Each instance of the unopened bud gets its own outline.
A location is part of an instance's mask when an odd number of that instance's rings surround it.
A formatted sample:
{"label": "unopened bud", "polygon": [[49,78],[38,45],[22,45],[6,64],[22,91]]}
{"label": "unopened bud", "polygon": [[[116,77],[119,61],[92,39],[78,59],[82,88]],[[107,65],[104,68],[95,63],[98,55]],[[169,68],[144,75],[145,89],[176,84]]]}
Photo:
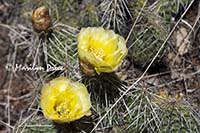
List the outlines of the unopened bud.
{"label": "unopened bud", "polygon": [[44,6],[40,6],[42,7],[36,8],[37,9],[33,10],[32,15],[32,23],[35,30],[38,31],[38,32],[47,30],[51,25],[52,24],[51,17],[50,17],[48,8]]}

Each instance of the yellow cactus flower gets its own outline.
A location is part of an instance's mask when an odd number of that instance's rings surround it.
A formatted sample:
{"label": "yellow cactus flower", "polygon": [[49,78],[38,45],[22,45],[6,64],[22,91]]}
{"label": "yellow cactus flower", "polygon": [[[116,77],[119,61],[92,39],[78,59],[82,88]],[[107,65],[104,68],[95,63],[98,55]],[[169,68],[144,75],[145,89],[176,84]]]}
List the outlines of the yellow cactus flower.
{"label": "yellow cactus flower", "polygon": [[113,72],[121,63],[127,54],[128,51],[126,47],[125,39],[121,36],[117,34],[110,30],[105,30],[105,29],[101,27],[95,28],[97,27],[90,27],[86,28],[82,28],[79,34],[78,35],[78,52],[80,61],[80,65],[84,73],[91,75],[95,73],[93,72],[97,72],[99,74],[102,72]]}
{"label": "yellow cactus flower", "polygon": [[81,83],[76,82],[72,82],[64,77],[59,77],[55,79],[54,79],[48,83],[43,86],[41,94],[41,107],[44,115],[48,118],[57,122],[69,122],[80,119],[82,117],[86,115],[90,115],[90,110],[91,106],[90,97],[88,92],[85,86]]}

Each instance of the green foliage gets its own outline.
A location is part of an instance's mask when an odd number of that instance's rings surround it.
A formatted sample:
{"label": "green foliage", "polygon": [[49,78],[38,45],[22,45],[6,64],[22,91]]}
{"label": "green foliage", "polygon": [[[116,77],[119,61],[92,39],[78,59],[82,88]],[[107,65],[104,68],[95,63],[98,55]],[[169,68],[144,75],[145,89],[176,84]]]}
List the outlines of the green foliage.
{"label": "green foliage", "polygon": [[[53,30],[49,37],[46,38],[46,42],[47,52],[46,52],[48,60],[47,63],[49,63],[55,66],[58,65],[66,66],[67,65],[73,65],[78,62],[77,61],[78,57],[77,56],[77,46],[76,37],[76,33],[75,29],[70,29],[70,26],[65,25],[61,24],[60,26],[56,26]],[[71,67],[67,68],[70,69],[70,68]]]}
{"label": "green foliage", "polygon": [[[91,99],[93,107],[93,117],[95,118],[94,121],[95,123],[105,115],[110,108],[119,97],[120,95],[120,91],[122,91],[126,88],[125,87],[123,84],[114,73],[101,73],[101,75],[89,77],[83,77],[83,82],[91,93]],[[125,130],[124,125],[124,120],[123,116],[125,107],[124,106],[122,102],[120,102],[119,106],[117,106],[112,110],[108,113],[99,126],[97,132],[110,132],[112,133],[112,130],[123,131]]]}
{"label": "green foliage", "polygon": [[200,123],[198,119],[197,114],[194,110],[191,109],[191,107],[185,104],[180,102],[176,102],[172,103],[168,102],[170,103],[166,103],[166,105],[162,106],[162,111],[163,111],[161,115],[160,114],[161,121],[160,126],[161,132],[165,133],[172,132],[194,132],[194,133],[199,131],[200,129]]}
{"label": "green foliage", "polygon": [[129,97],[128,99],[129,103],[128,106],[129,110],[127,112],[127,132],[157,132],[161,133],[176,132],[176,133],[181,132],[198,132],[200,129],[200,122],[198,119],[198,114],[193,109],[192,111],[192,107],[185,103],[183,99],[179,98],[165,97],[155,95],[155,92],[151,92],[150,90],[140,89],[136,88],[133,92]]}
{"label": "green foliage", "polygon": [[[101,26],[101,25],[119,32],[124,36],[137,19],[134,29],[127,43],[129,49],[129,53],[137,63],[145,63],[150,61],[155,55],[167,36],[173,24],[172,17],[179,12],[180,7],[186,7],[189,1],[190,0],[154,0],[154,3],[147,2],[142,11],[145,0],[136,0],[129,2],[126,0],[108,0],[84,1],[68,0],[69,1],[59,0],[55,1],[51,0],[45,0],[45,2],[48,6],[53,20],[53,26],[49,32],[49,34],[42,37],[33,33],[26,29],[22,32],[25,37],[21,37],[15,42],[30,42],[23,49],[27,48],[31,50],[31,58],[28,60],[34,60],[36,66],[38,63],[49,64],[53,66],[64,66],[66,69],[57,75],[66,75],[70,78],[76,80],[82,80],[89,90],[90,92],[93,105],[93,115],[94,119],[88,121],[96,123],[100,120],[124,92],[128,88],[113,74],[104,74],[93,77],[81,77],[77,52],[77,28],[88,26]],[[177,101],[171,102],[171,99],[165,101],[160,103],[155,100],[157,97],[154,92],[143,87],[137,87],[139,88],[132,89],[105,117],[99,125],[96,131],[109,132],[125,132],[129,133],[136,132],[159,132],[163,133],[174,132],[198,132],[200,127],[197,115],[190,106],[182,102]],[[53,123],[43,118],[35,117],[22,124],[17,124],[16,131],[23,131],[29,133],[45,132],[50,133],[56,132]],[[46,76],[52,78],[52,74],[45,73]],[[19,49],[16,48],[16,53],[19,54]]]}
{"label": "green foliage", "polygon": [[[158,50],[166,38],[171,29],[171,28],[174,24],[173,18],[175,17],[181,8],[186,8],[189,1],[190,0],[172,0],[168,1],[164,0],[157,0],[153,2],[147,2],[142,11],[142,8],[145,3],[145,0],[138,0],[129,4],[132,6],[130,6],[133,10],[133,16],[136,22],[136,18],[139,17],[138,21],[131,36],[129,50],[130,48],[130,53],[134,58],[134,60],[138,63],[145,63],[150,61],[155,55],[158,51]],[[162,51],[159,56],[161,56],[163,52],[164,51]],[[140,12],[141,10],[141,14],[139,14]]]}
{"label": "green foliage", "polygon": [[128,27],[129,29],[128,23],[132,18],[131,12],[129,8],[129,1],[125,0],[104,0],[100,3],[99,8],[99,15],[101,19],[101,22],[103,26],[109,29],[112,29],[119,33],[123,34],[127,33]]}
{"label": "green foliage", "polygon": [[188,4],[191,0],[173,0],[169,1],[163,0],[157,0],[157,3],[154,5],[153,10],[156,14],[157,13],[162,17],[168,22],[170,22],[172,18],[173,17],[178,14],[181,8],[186,9],[186,8]]}
{"label": "green foliage", "polygon": [[155,97],[152,92],[143,88],[136,88],[133,92],[128,98],[128,109],[126,115],[127,125],[127,132],[131,133],[132,132],[156,132],[159,128],[159,124],[161,120],[160,120],[158,112],[162,111],[161,110],[160,108],[153,100]]}
{"label": "green foliage", "polygon": [[22,121],[21,123],[19,122],[16,126],[15,131],[14,129],[13,133],[17,133],[21,132],[26,133],[56,133],[57,130],[55,128],[52,122],[53,121],[50,121],[42,117],[37,117],[39,116],[35,117],[34,117],[27,120],[24,121],[26,122]]}
{"label": "green foliage", "polygon": [[93,26],[97,26],[99,23],[97,11],[96,6],[97,8],[97,3],[94,1],[87,1],[89,2],[82,1],[82,2],[74,0],[66,1],[60,0],[54,1],[50,0],[46,0],[46,4],[51,8],[52,16],[52,17],[60,22],[64,23],[73,27],[82,27]]}
{"label": "green foliage", "polygon": [[135,28],[139,31],[133,33],[133,36],[135,36],[134,40],[131,40],[134,42],[130,45],[129,50],[130,48],[129,52],[131,56],[132,55],[135,61],[140,64],[141,63],[145,63],[150,61],[155,55],[161,46],[166,34],[164,34],[162,33],[166,31],[164,30],[158,29],[154,29],[156,28],[152,26],[154,25],[146,24],[142,25],[137,28]]}
{"label": "green foliage", "polygon": [[28,1],[26,0],[20,0],[23,2],[21,3],[26,3]]}

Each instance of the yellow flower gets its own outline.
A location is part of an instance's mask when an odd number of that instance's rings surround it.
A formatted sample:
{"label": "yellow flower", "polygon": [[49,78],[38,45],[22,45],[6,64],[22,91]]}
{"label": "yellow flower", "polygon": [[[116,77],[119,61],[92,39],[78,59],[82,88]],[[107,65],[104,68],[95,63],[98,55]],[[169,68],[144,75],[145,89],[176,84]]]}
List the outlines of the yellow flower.
{"label": "yellow flower", "polygon": [[43,112],[46,117],[53,120],[57,122],[70,122],[79,119],[85,115],[90,115],[90,110],[91,106],[90,97],[88,92],[85,86],[81,83],[76,82],[72,82],[67,79],[64,77],[61,77],[54,79],[48,83],[43,86],[41,94],[41,107]]}
{"label": "yellow flower", "polygon": [[127,50],[125,41],[123,37],[117,34],[110,30],[106,30],[101,27],[98,28],[94,27],[89,27],[87,28],[82,28],[79,34],[78,35],[78,51],[80,62],[81,67],[84,73],[89,74],[89,75],[94,74],[95,70],[99,75],[102,72],[113,72],[121,63],[127,54],[128,50]]}

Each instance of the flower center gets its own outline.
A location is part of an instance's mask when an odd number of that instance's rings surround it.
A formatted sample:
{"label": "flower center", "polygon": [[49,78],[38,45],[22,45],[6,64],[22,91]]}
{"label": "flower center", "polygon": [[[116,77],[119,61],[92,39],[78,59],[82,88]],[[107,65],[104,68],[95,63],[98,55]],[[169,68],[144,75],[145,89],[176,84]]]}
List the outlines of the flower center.
{"label": "flower center", "polygon": [[105,53],[103,49],[101,48],[94,48],[90,47],[89,49],[89,53],[90,51],[93,55],[94,54],[95,57],[99,58],[103,58],[105,55]]}
{"label": "flower center", "polygon": [[55,107],[56,112],[58,113],[60,117],[65,116],[67,116],[69,113],[70,112],[68,103],[65,101],[66,102],[62,102]]}

